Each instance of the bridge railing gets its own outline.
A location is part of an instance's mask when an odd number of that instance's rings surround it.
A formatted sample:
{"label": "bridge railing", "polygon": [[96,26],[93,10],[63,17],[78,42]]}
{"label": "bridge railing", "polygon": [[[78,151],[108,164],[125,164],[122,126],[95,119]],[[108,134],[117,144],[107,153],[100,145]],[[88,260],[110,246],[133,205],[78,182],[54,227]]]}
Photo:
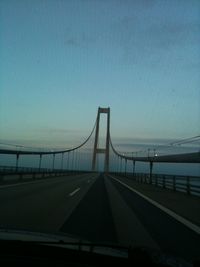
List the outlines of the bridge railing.
{"label": "bridge railing", "polygon": [[175,191],[178,191],[186,193],[189,195],[196,195],[200,196],[200,177],[194,176],[186,176],[176,175],[156,174],[152,174],[151,178],[150,175],[146,173],[135,173],[134,178],[135,181],[148,184],[152,184],[152,185]]}
{"label": "bridge railing", "polygon": [[60,169],[40,168],[24,167],[20,167],[16,168],[15,166],[0,166],[0,182],[9,182],[18,180],[22,180],[39,179],[44,178],[70,175],[75,174],[84,173],[84,171],[70,170]]}
{"label": "bridge railing", "polygon": [[[27,173],[27,172],[31,173],[36,172],[49,172],[53,170],[51,169],[46,168],[42,168],[26,167],[17,167],[17,168],[14,166],[0,166],[0,173],[3,174],[15,174],[23,172],[21,173]],[[55,169],[54,171],[56,171]]]}
{"label": "bridge railing", "polygon": [[44,168],[25,167],[18,167],[18,168],[11,166],[0,166],[0,174],[3,175],[21,174],[25,174],[48,173],[65,173],[70,171],[58,169]]}

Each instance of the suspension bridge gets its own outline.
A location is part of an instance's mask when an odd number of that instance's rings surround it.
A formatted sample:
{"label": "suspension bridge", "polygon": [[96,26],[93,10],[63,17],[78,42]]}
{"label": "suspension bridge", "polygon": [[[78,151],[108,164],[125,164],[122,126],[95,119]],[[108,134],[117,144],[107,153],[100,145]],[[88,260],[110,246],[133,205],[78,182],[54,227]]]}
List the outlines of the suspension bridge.
{"label": "suspension bridge", "polygon": [[[199,255],[200,239],[200,177],[157,174],[153,172],[155,163],[173,163],[200,164],[200,152],[179,154],[159,155],[155,153],[148,153],[145,157],[118,152],[113,144],[110,128],[110,108],[99,107],[96,120],[93,129],[86,140],[75,147],[59,150],[38,150],[21,146],[15,149],[1,148],[0,153],[1,159],[8,156],[13,165],[1,164],[0,169],[0,197],[1,201],[0,208],[0,224],[1,228],[31,229],[35,231],[60,232],[85,240],[93,242],[106,242],[137,246],[146,246],[164,250],[189,259],[193,259]],[[100,118],[102,114],[106,115],[105,147],[100,145]],[[136,171],[138,161],[149,165],[149,171],[144,173]],[[100,173],[98,167],[99,161],[98,159],[102,154],[104,158],[103,167]],[[26,160],[30,162],[34,162],[34,166],[22,166]]]}

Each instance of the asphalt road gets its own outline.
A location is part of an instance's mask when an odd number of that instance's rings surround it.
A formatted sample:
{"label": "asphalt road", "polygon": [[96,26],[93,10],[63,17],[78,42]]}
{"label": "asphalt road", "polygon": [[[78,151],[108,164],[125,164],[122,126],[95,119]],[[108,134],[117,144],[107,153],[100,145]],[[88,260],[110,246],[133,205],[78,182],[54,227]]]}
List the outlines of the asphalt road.
{"label": "asphalt road", "polygon": [[0,186],[0,227],[34,230],[34,231],[57,232],[79,202],[83,196],[94,182],[97,176],[96,174],[60,177],[35,181],[36,182],[29,182],[21,184]]}
{"label": "asphalt road", "polygon": [[43,232],[60,233],[64,233],[82,240],[91,241],[97,243],[117,243],[122,245],[143,246],[157,249],[188,259],[193,259],[200,256],[200,235],[178,221],[162,210],[152,204],[119,182],[127,182],[121,178],[117,180],[106,176],[91,173],[77,176],[60,177],[31,182],[24,184],[0,186],[0,227],[19,229]]}
{"label": "asphalt road", "polygon": [[76,208],[70,217],[62,227],[60,230],[64,232],[73,234],[80,238],[81,238],[95,242],[102,242],[117,243],[117,237],[114,223],[109,201],[108,195],[106,191],[105,183],[103,175],[100,176],[90,189]]}

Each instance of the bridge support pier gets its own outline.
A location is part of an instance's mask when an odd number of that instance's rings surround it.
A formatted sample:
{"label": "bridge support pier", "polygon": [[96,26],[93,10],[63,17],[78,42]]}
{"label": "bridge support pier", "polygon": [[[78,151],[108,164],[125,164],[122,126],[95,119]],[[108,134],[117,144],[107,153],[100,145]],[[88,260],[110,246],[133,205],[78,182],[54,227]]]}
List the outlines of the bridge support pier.
{"label": "bridge support pier", "polygon": [[55,154],[53,154],[53,159],[52,166],[52,170],[54,170],[55,157]]}
{"label": "bridge support pier", "polygon": [[61,170],[63,170],[63,161],[64,153],[62,153],[61,164]]}
{"label": "bridge support pier", "polygon": [[150,161],[150,184],[152,184],[152,175],[153,167],[153,163],[154,162]]}
{"label": "bridge support pier", "polygon": [[127,173],[127,159],[125,159],[125,172],[124,174],[126,177]]}
{"label": "bridge support pier", "polygon": [[42,158],[42,154],[40,154],[39,165],[39,172],[41,169],[41,164]]}
{"label": "bridge support pier", "polygon": [[16,171],[18,171],[18,166],[19,158],[19,154],[17,152],[16,157]]}
{"label": "bridge support pier", "polygon": [[137,162],[133,161],[133,178],[135,175],[135,163]]}

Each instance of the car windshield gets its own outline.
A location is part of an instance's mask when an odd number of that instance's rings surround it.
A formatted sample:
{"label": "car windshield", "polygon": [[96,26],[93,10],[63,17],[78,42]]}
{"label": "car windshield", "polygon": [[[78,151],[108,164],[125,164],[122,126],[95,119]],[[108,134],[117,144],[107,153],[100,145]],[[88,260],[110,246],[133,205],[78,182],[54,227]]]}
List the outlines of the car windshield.
{"label": "car windshield", "polygon": [[92,0],[42,0],[30,1],[0,0],[0,215],[0,239],[17,239],[36,240],[42,236],[44,240],[57,240],[89,242],[108,246],[143,247],[192,261],[200,256],[200,75],[200,1],[158,0],[110,0],[106,1]]}

